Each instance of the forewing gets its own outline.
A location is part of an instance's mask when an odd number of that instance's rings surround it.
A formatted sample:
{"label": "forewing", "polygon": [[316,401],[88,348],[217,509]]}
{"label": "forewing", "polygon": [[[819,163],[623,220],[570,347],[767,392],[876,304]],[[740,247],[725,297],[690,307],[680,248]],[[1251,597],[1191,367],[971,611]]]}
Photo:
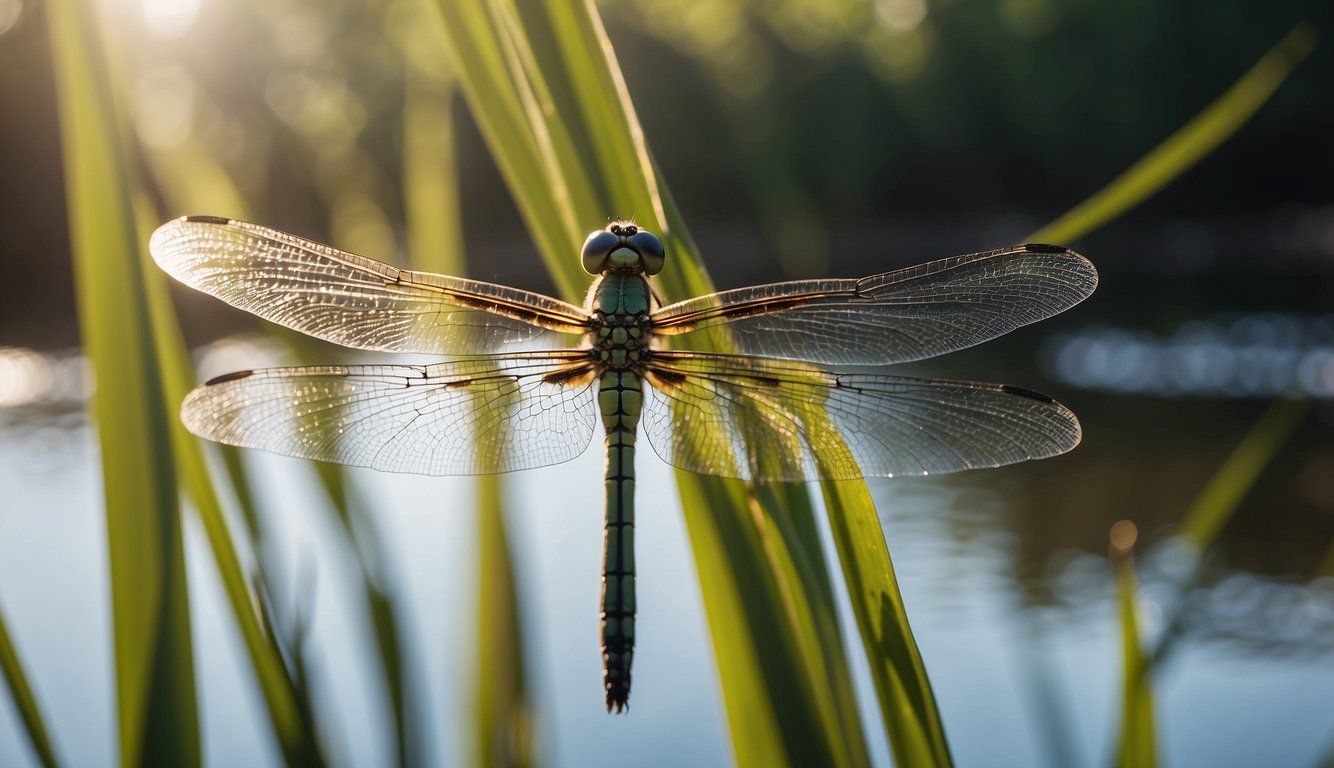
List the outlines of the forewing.
{"label": "forewing", "polygon": [[1066,310],[1091,294],[1097,285],[1097,271],[1085,257],[1058,246],[1026,245],[1012,248],[951,258],[860,279],[802,280],[726,291],[669,305],[653,314],[654,333],[667,336],[707,331],[723,332],[710,343],[717,350],[834,365],[880,365],[924,359],[974,345]]}
{"label": "forewing", "polygon": [[651,360],[641,425],[658,455],[670,464],[693,472],[752,480],[808,480],[932,474],[1003,465],[1065,453],[1080,442],[1080,425],[1072,412],[1044,395],[1003,385],[865,374],[837,374],[802,365],[721,355],[657,352]]}
{"label": "forewing", "polygon": [[386,365],[283,368],[240,372],[218,378],[191,391],[181,407],[181,419],[192,433],[214,441],[286,455],[395,472],[435,475],[487,474],[551,465],[575,458],[590,445],[596,419],[594,377],[585,354],[572,352],[465,359],[429,366]]}
{"label": "forewing", "polygon": [[188,217],[166,223],[151,236],[150,251],[162,269],[184,283],[263,318],[309,335],[348,347],[378,351],[462,355],[500,351],[503,346],[530,341],[551,348],[565,346],[563,335],[586,331],[587,316],[580,308],[547,296],[483,282],[405,270],[292,235],[245,222],[207,217]]}

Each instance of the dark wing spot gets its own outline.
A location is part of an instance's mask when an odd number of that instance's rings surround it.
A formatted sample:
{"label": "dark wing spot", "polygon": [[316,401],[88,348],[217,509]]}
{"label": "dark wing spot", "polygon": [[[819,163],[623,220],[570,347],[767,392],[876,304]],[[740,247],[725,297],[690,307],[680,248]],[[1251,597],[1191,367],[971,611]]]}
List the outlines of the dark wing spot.
{"label": "dark wing spot", "polygon": [[1019,387],[1008,385],[1001,385],[1001,391],[1013,395],[1030,398],[1045,403],[1055,403],[1053,398],[1044,394],[1031,390]]}
{"label": "dark wing spot", "polygon": [[472,384],[476,380],[472,378],[467,378],[465,379],[461,379],[454,381],[448,382],[444,384],[445,389],[451,389],[464,388]]}
{"label": "dark wing spot", "polygon": [[560,371],[545,375],[543,378],[544,383],[559,385],[565,384],[579,379],[585,376],[590,369],[587,365],[562,371]]}
{"label": "dark wing spot", "polygon": [[255,372],[252,370],[244,370],[225,374],[216,377],[206,382],[205,386],[211,386],[246,378],[252,375]]}
{"label": "dark wing spot", "polygon": [[1065,253],[1069,250],[1063,246],[1048,244],[1026,244],[1022,247],[1025,251],[1039,253]]}
{"label": "dark wing spot", "polygon": [[666,386],[678,386],[685,382],[687,378],[685,374],[653,368],[649,372],[654,380]]}
{"label": "dark wing spot", "polygon": [[226,225],[233,221],[227,218],[205,215],[192,215],[182,217],[180,221]]}
{"label": "dark wing spot", "polygon": [[[541,327],[545,327],[542,321],[547,319],[543,313],[529,309],[519,304],[492,298],[482,298],[447,289],[442,292],[450,297],[451,302],[463,307],[492,313],[520,320]],[[403,275],[399,269],[386,266],[393,271],[396,283],[403,283]],[[587,324],[580,324],[586,327],[591,327],[591,317]]]}
{"label": "dark wing spot", "polygon": [[796,308],[812,303],[810,298],[804,297],[793,297],[757,302],[753,305],[748,304],[739,306],[744,308],[739,310],[732,310],[724,313],[728,318],[735,319],[742,318]]}

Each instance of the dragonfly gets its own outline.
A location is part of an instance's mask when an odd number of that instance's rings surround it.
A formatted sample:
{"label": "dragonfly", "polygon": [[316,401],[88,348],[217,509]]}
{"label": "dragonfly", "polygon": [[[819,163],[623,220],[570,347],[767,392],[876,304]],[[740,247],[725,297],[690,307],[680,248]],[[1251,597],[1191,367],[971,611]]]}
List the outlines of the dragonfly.
{"label": "dragonfly", "polygon": [[586,451],[600,427],[605,439],[605,524],[600,613],[603,681],[608,712],[625,712],[630,691],[636,609],[633,538],[636,439],[642,431],[659,458],[683,470],[753,482],[833,480],[947,473],[1056,456],[1078,445],[1082,432],[1075,414],[1046,395],[1015,386],[837,370],[921,360],[972,346],[1062,312],[1092,294],[1099,278],[1090,260],[1061,246],[1030,244],[949,258],[858,279],[807,279],[729,290],[663,305],[652,285],[668,258],[661,238],[630,221],[616,220],[587,236],[579,258],[593,280],[583,307],[525,290],[464,278],[411,271],[255,224],[204,215],[166,222],[150,238],[155,261],[176,279],[250,313],[313,337],[360,350],[438,355],[449,359],[432,364],[325,365],[238,371],[215,378],[190,392],[181,406],[182,423],[195,435],[225,444],[391,472],[448,475],[499,473],[565,463]]}

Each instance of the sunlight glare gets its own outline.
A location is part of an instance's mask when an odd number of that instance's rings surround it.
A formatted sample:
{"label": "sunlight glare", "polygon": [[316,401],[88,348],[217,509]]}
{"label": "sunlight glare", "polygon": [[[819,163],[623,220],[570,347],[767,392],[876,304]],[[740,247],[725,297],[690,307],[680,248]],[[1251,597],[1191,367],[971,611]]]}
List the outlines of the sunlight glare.
{"label": "sunlight glare", "polygon": [[888,82],[898,83],[911,81],[922,73],[935,42],[935,36],[930,24],[921,23],[910,29],[898,29],[887,23],[868,27],[859,40],[862,53],[867,62],[877,74]]}
{"label": "sunlight glare", "polygon": [[135,110],[135,128],[143,144],[160,149],[168,149],[179,145],[189,137],[193,127],[194,84],[187,72],[179,66],[169,65],[156,68],[144,73],[137,84]]}
{"label": "sunlight glare", "polygon": [[19,407],[40,404],[63,403],[76,403],[87,399],[93,390],[91,367],[86,357],[78,350],[48,352],[16,347],[0,347],[0,408]]}
{"label": "sunlight glare", "polygon": [[143,0],[143,12],[146,24],[150,31],[160,37],[167,38],[179,37],[189,30],[197,16],[201,5],[201,0]]}
{"label": "sunlight glare", "polygon": [[904,31],[915,29],[926,19],[927,9],[924,0],[876,0],[875,5],[876,15],[885,25],[895,30]]}
{"label": "sunlight glare", "polygon": [[294,69],[290,71],[271,74],[265,86],[265,98],[272,110],[279,118],[311,140],[325,157],[337,156],[348,151],[357,135],[365,125],[367,117],[365,110],[358,98],[347,86],[346,80],[338,73],[325,72],[317,76],[303,69]]}
{"label": "sunlight glare", "polygon": [[1135,545],[1138,535],[1137,527],[1131,520],[1121,520],[1114,524],[1109,531],[1109,544],[1119,554],[1128,553]]}
{"label": "sunlight glare", "polygon": [[[811,55],[828,49],[840,41],[849,30],[848,18],[839,5],[823,2],[789,2],[779,5],[771,15],[771,22],[775,31],[791,49]],[[908,0],[913,3],[922,0]]]}
{"label": "sunlight glare", "polygon": [[14,27],[22,15],[23,5],[21,0],[0,0],[0,37]]}
{"label": "sunlight glare", "polygon": [[0,348],[0,407],[10,407],[30,404],[45,399],[52,388],[53,380],[53,363],[49,357],[30,349],[18,348]]}
{"label": "sunlight glare", "polygon": [[193,355],[198,376],[204,380],[240,370],[289,364],[293,362],[285,356],[284,349],[270,338],[255,334],[244,334],[222,338],[196,350]]}

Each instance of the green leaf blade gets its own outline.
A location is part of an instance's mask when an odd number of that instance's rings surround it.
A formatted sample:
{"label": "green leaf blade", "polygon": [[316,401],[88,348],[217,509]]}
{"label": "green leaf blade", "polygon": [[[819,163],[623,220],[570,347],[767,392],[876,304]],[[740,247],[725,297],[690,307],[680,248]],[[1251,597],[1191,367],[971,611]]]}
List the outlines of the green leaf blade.
{"label": "green leaf blade", "polygon": [[1274,401],[1207,483],[1189,508],[1179,531],[1201,553],[1208,549],[1272,460],[1310,413],[1313,403],[1306,399],[1279,399]]}
{"label": "green leaf blade", "polygon": [[1136,534],[1134,525],[1127,520],[1113,525],[1111,552],[1117,595],[1117,606],[1121,629],[1123,682],[1122,687],[1121,731],[1116,763],[1119,768],[1154,768],[1158,765],[1154,699],[1148,661],[1142,645],[1137,608],[1137,584],[1132,550]]}
{"label": "green leaf blade", "polygon": [[1266,103],[1296,65],[1308,55],[1316,41],[1316,28],[1307,22],[1297,25],[1267,53],[1238,81],[1206,108],[1105,187],[1054,221],[1026,238],[1031,242],[1067,243],[1113,220],[1148,198],[1186,171],[1237,131]]}
{"label": "green leaf blade", "polygon": [[922,658],[913,636],[877,511],[864,483],[825,482],[822,489],[844,577],[877,694],[883,724],[897,765],[952,766],[952,757],[939,711]]}
{"label": "green leaf blade", "polygon": [[501,482],[499,476],[490,475],[478,477],[478,578],[477,668],[474,705],[476,715],[473,765],[501,768],[505,766],[527,767],[539,764],[534,742],[534,719],[523,652],[522,624],[520,620],[518,588],[503,511]]}
{"label": "green leaf blade", "polygon": [[51,768],[60,764],[58,760],[39,706],[16,648],[11,639],[4,613],[0,609],[0,669],[34,753],[41,765]]}
{"label": "green leaf blade", "polygon": [[57,91],[68,208],[82,340],[98,379],[92,402],[101,448],[110,564],[121,760],[123,764],[156,763],[198,765],[200,742],[184,557],[170,427],[162,407],[164,398],[138,246],[119,129],[92,8],[72,0],[58,0],[47,5]]}

